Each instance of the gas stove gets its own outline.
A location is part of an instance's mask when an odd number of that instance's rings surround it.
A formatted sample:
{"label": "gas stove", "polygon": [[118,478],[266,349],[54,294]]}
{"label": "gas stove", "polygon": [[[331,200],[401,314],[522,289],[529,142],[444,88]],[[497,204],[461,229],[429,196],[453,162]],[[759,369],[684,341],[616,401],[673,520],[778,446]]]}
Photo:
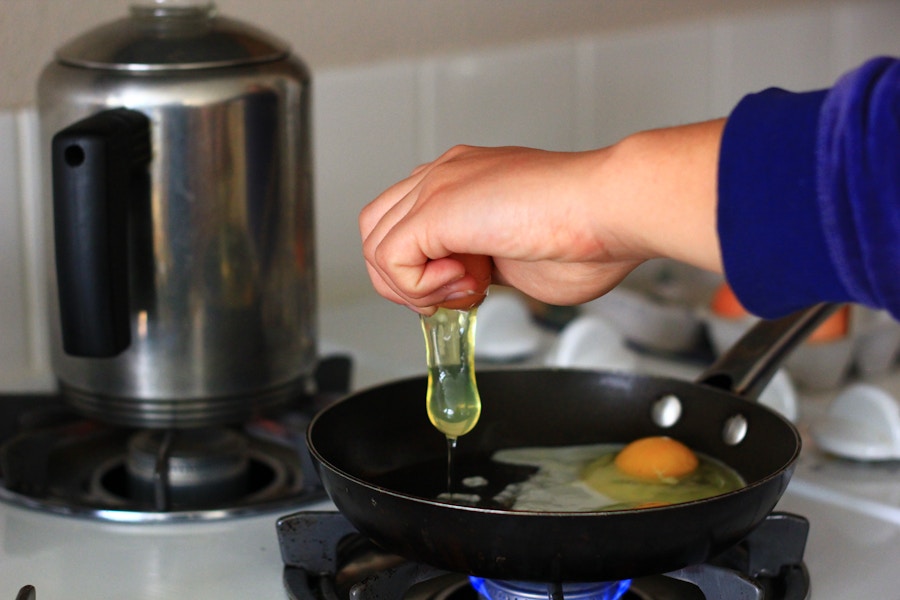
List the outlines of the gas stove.
{"label": "gas stove", "polygon": [[277,527],[282,555],[285,562],[284,583],[290,600],[343,599],[371,600],[389,598],[400,600],[531,600],[543,598],[550,600],[695,600],[726,598],[750,600],[804,600],[809,598],[810,581],[803,557],[809,526],[806,518],[786,513],[774,513],[740,543],[708,563],[687,567],[673,572],[621,581],[589,583],[553,583],[497,581],[448,572],[384,552],[358,533],[339,512],[302,512],[279,519]]}
{"label": "gas stove", "polygon": [[313,414],[349,389],[351,361],[345,356],[330,356],[319,361],[310,394],[300,393],[285,407],[260,415],[244,423],[229,426],[177,429],[136,429],[103,423],[76,415],[58,395],[11,396],[3,399],[0,435],[0,500],[29,508],[63,515],[122,522],[170,522],[218,519],[268,513],[322,500],[325,496],[305,446],[305,429]]}
{"label": "gas stove", "polygon": [[[39,598],[83,599],[138,597],[151,600],[178,597],[222,600],[251,598],[281,600],[291,597],[276,522],[283,516],[336,510],[330,500],[322,499],[255,512],[224,515],[213,518],[147,522],[125,518],[114,520],[77,517],[0,501],[0,598],[14,598],[25,585],[33,585]],[[810,524],[802,559],[809,576],[809,597],[813,600],[845,600],[849,598],[896,598],[900,580],[895,561],[900,552],[900,470],[896,462],[871,464],[839,459],[820,452],[809,433],[808,419],[824,412],[834,393],[801,394],[798,426],[804,436],[804,447],[794,476],[776,511],[804,518]],[[424,359],[418,321],[410,311],[374,297],[322,310],[320,326],[321,355],[344,354],[353,357],[353,389],[365,388],[385,381],[422,374]],[[900,374],[893,371],[876,382],[888,389],[900,394]],[[679,580],[696,594],[697,585]],[[8,424],[0,419],[0,429]]]}

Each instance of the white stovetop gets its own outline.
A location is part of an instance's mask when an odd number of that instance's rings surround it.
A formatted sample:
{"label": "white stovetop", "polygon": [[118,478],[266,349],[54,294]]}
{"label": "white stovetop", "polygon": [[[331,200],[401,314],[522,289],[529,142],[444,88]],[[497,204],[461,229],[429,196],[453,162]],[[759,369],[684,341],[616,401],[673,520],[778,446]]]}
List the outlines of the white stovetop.
{"label": "white stovetop", "polygon": [[[45,514],[0,504],[0,600],[14,598],[21,585],[35,585],[40,600],[140,598],[144,600],[181,598],[204,599],[286,599],[282,584],[282,564],[275,528],[277,514],[219,522],[164,525],[108,524]],[[807,442],[796,475],[778,508],[807,516],[812,525],[805,558],[812,577],[812,600],[845,600],[849,598],[900,598],[900,571],[897,567],[900,545],[900,472],[878,470],[870,477],[858,469],[842,483],[821,478],[833,467]],[[356,389],[401,376],[421,374],[422,346],[416,317],[409,310],[376,300],[322,310],[321,336],[323,354],[338,351],[353,352],[356,372],[354,383]],[[892,375],[886,383],[900,391],[900,376]],[[811,411],[819,410],[825,397],[811,398]],[[329,507],[327,502],[313,508]]]}

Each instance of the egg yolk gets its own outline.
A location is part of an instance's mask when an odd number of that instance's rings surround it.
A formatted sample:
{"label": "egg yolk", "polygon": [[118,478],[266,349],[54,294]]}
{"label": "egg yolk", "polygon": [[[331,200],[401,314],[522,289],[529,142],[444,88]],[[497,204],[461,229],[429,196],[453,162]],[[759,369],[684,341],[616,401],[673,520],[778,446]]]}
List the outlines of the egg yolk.
{"label": "egg yolk", "polygon": [[663,436],[657,436],[638,439],[624,447],[616,457],[614,463],[619,470],[626,474],[639,479],[659,481],[677,479],[685,476],[696,470],[699,464],[697,456],[685,445],[669,437]]}

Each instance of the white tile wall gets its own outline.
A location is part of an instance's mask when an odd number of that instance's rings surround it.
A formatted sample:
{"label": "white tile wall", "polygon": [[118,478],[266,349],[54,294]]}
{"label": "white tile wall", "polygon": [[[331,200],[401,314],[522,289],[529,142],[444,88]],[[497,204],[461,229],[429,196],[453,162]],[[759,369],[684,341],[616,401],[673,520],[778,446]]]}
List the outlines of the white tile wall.
{"label": "white tile wall", "polygon": [[832,37],[834,44],[833,57],[835,72],[840,73],[850,68],[869,57],[882,54],[895,55],[900,54],[900,3],[895,0],[881,0],[859,4],[845,4],[834,7]]}
{"label": "white tile wall", "polygon": [[832,80],[832,55],[833,39],[831,35],[832,14],[813,6],[800,10],[786,11],[776,15],[762,15],[735,21],[720,22],[714,26],[713,65],[715,82],[712,101],[713,111],[724,115],[746,92],[773,86],[794,90],[807,90],[827,86]]}
{"label": "white tile wall", "polygon": [[456,144],[462,143],[487,146],[520,145],[559,150],[571,149],[576,130],[576,79],[575,43],[560,42],[499,50],[488,55],[469,55],[429,61],[423,67],[428,81],[433,87],[433,122],[424,124],[433,128],[432,136],[434,147],[427,149],[430,158]]}
{"label": "white tile wall", "polygon": [[390,185],[406,175],[419,160],[419,143],[418,70],[415,64],[404,62],[316,74],[313,83],[314,144],[317,254],[321,302],[372,293],[361,256],[361,247],[357,224],[357,215],[364,204]]}
{"label": "white tile wall", "polygon": [[[16,145],[12,144],[0,144],[0,180],[7,182],[0,197],[2,212],[0,216],[0,255],[3,259],[0,263],[0,281],[6,285],[0,285],[0,331],[3,337],[3,343],[0,347],[0,372],[21,370],[24,360],[15,349],[28,344],[28,335],[24,317],[27,313],[26,299],[21,292],[21,283],[25,281],[24,236],[17,174],[19,167]],[[19,138],[14,114],[0,115],[0,140],[15,140]]]}
{"label": "white tile wall", "polygon": [[26,110],[21,112],[0,114],[0,163],[0,389],[19,391],[51,389],[54,384],[49,372],[42,268],[44,251],[41,241],[41,222],[37,186],[38,178],[36,156],[36,119],[33,111]]}
{"label": "white tile wall", "polygon": [[[705,19],[590,38],[548,42],[471,54],[424,58],[314,73],[314,122],[318,253],[321,303],[328,304],[372,294],[361,259],[356,220],[360,208],[391,183],[406,175],[414,166],[458,143],[491,145],[520,144],[560,150],[581,149],[611,143],[631,131],[723,115],[745,93],[774,84],[795,89],[821,87],[868,56],[885,53],[900,55],[900,3],[893,0],[848,0],[730,18]],[[19,141],[0,145],[0,389],[27,389],[48,385],[41,277],[42,248],[39,243],[33,155],[33,120],[29,112],[0,114],[0,139]]]}
{"label": "white tile wall", "polygon": [[712,77],[711,26],[707,21],[613,35],[586,43],[582,50],[591,94],[585,107],[590,119],[586,126],[590,134],[580,141],[579,147],[594,147],[610,144],[637,130],[690,122],[710,118],[710,101],[713,82]]}

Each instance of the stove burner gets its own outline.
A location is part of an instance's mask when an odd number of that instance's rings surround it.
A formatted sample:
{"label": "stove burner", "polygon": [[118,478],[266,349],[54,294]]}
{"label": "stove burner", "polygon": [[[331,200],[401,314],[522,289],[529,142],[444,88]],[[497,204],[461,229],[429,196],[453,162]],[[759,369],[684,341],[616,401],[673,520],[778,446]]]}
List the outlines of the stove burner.
{"label": "stove burner", "polygon": [[[483,600],[470,583],[468,576],[445,571],[384,552],[357,531],[339,512],[299,512],[279,519],[277,526],[282,556],[285,563],[284,582],[290,600],[343,599],[363,600],[386,598],[402,600]],[[783,513],[772,513],[742,541],[708,563],[686,567],[677,571],[633,579],[627,591],[623,591],[619,600],[808,600],[810,587],[808,572],[802,561],[809,527],[804,517]],[[534,595],[498,596],[504,600],[511,598],[570,600],[579,598],[580,588],[544,584],[535,584]]]}
{"label": "stove burner", "polygon": [[342,356],[322,360],[316,374],[317,394],[301,396],[284,409],[237,426],[166,430],[137,430],[89,420],[73,414],[59,396],[6,397],[0,404],[0,500],[52,513],[121,522],[168,522],[218,519],[267,513],[322,500],[326,497],[306,449],[305,430],[313,414],[345,392],[349,384],[350,361]]}
{"label": "stove burner", "polygon": [[247,494],[249,464],[249,440],[238,432],[228,429],[208,429],[194,430],[141,431],[133,435],[127,443],[126,469],[131,497],[145,503],[152,503],[156,510],[167,510],[187,506],[211,506],[218,502],[232,502]]}
{"label": "stove burner", "polygon": [[[306,501],[323,499],[324,494],[307,457],[301,454],[303,424],[293,428],[293,438],[287,430],[280,436],[263,436],[257,430],[205,432],[198,438],[181,440],[190,430],[169,437],[166,432],[124,430],[88,421],[77,421],[17,437],[3,447],[3,480],[0,498],[24,506],[61,514],[92,517],[104,520],[136,522],[194,520],[203,520],[256,513]],[[238,455],[214,443],[212,455],[205,457],[185,451],[212,437],[242,439]],[[276,423],[256,422],[254,427],[273,428]],[[158,443],[158,453],[154,454],[154,443]]]}
{"label": "stove burner", "polygon": [[514,582],[493,580],[475,577],[470,577],[470,581],[482,600],[536,600],[545,599],[555,600],[559,599],[572,600],[617,600],[625,594],[631,584],[631,580],[615,582],[590,583],[544,584],[528,582]]}

